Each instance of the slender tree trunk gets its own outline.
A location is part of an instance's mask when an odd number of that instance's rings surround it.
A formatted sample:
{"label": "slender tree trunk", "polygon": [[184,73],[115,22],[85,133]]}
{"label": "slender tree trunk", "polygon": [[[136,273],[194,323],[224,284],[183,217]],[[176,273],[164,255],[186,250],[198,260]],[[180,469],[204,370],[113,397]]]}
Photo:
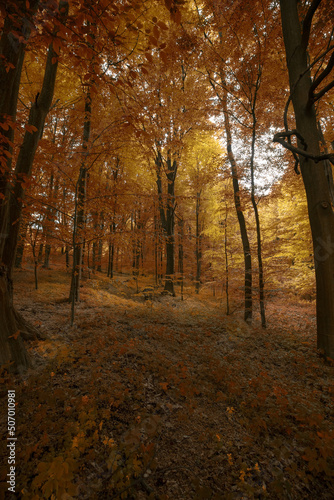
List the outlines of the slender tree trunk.
{"label": "slender tree trunk", "polygon": [[224,244],[225,264],[225,283],[226,303],[226,313],[228,316],[230,312],[229,301],[229,269],[228,254],[227,249],[228,245],[227,234],[227,219],[228,215],[227,208],[227,204],[226,206],[226,211],[224,229]]}
{"label": "slender tree trunk", "polygon": [[38,260],[38,263],[41,263],[42,261],[44,247],[44,243],[40,243],[39,247],[38,258],[37,256]]}
{"label": "slender tree trunk", "polygon": [[89,90],[85,99],[85,113],[83,133],[83,156],[76,188],[76,195],[75,212],[73,234],[73,262],[70,294],[71,312],[71,326],[74,322],[75,310],[75,303],[80,300],[80,280],[82,264],[82,255],[84,239],[83,237],[83,233],[85,218],[85,205],[86,197],[87,175],[86,159],[89,139],[90,139],[91,117],[91,95]]}
{"label": "slender tree trunk", "polygon": [[98,261],[97,270],[98,272],[102,272],[102,259],[103,243],[102,239],[99,239],[98,244]]}
{"label": "slender tree trunk", "polygon": [[[116,225],[114,220],[110,226],[110,237],[109,246],[108,265],[108,269],[107,276],[111,279],[113,279],[114,275],[114,265],[115,245],[114,236],[116,229]],[[114,216],[115,218],[115,214],[114,212]]]}
{"label": "slender tree trunk", "polygon": [[[299,154],[300,166],[306,193],[309,217],[313,241],[316,282],[317,346],[324,351],[325,355],[334,359],[334,222],[334,217],[324,161],[316,163],[311,159]],[[320,155],[319,137],[315,107],[312,98],[312,81],[308,63],[307,41],[302,36],[302,31],[297,8],[297,0],[280,0],[283,33],[290,84],[297,131],[299,132],[298,146],[300,150],[305,150],[304,145],[307,144],[307,152],[316,156]]]}
{"label": "slender tree trunk", "polygon": [[[327,180],[332,207],[334,207],[334,188],[333,175],[332,168],[331,164],[329,160],[324,160],[325,169],[325,173]],[[328,153],[328,149],[326,143],[321,127],[319,120],[317,124],[318,128],[320,140],[323,150],[326,154]]]}
{"label": "slender tree trunk", "polygon": [[244,317],[245,321],[250,321],[252,318],[252,268],[250,247],[246,225],[244,215],[241,207],[239,181],[236,161],[232,149],[232,140],[229,117],[227,105],[227,93],[224,89],[222,100],[227,147],[228,158],[230,163],[232,176],[234,195],[234,202],[240,230],[243,248],[245,273],[245,308]]}
{"label": "slender tree trunk", "polygon": [[180,229],[179,236],[179,269],[181,285],[181,299],[183,302],[184,298],[184,250],[183,246],[184,238],[184,223],[183,219],[179,219],[179,225]]}
{"label": "slender tree trunk", "polygon": [[[257,254],[259,269],[259,298],[260,308],[261,322],[262,328],[266,328],[266,320],[264,300],[264,273],[262,257],[261,230],[260,225],[260,221],[259,217],[258,208],[255,197],[254,167],[255,148],[256,136],[256,117],[255,112],[257,93],[258,87],[256,87],[254,97],[254,101],[252,104],[252,114],[253,124],[252,131],[251,154],[250,164],[251,176],[251,200],[254,212],[256,225],[257,243]],[[259,84],[259,78],[258,81]]]}
{"label": "slender tree trunk", "polygon": [[[154,218],[154,269],[155,281],[155,285],[158,285],[159,276],[158,275],[158,260],[159,242],[158,223],[156,213],[155,213]],[[156,212],[155,210],[153,211]]]}
{"label": "slender tree trunk", "polygon": [[86,191],[86,185],[87,169],[82,163],[80,170],[77,186],[75,216],[75,225],[73,231],[73,258],[72,277],[70,295],[70,301],[72,304],[72,310],[73,322],[74,320],[74,304],[80,300],[80,296],[79,292],[80,288],[80,280],[82,263],[83,237],[82,233],[84,226]]}
{"label": "slender tree trunk", "polygon": [[196,198],[196,252],[195,250],[196,258],[196,273],[195,290],[197,295],[199,293],[201,277],[202,254],[202,239],[200,223],[200,204],[201,200],[200,199],[201,193],[199,191]]}
{"label": "slender tree trunk", "polygon": [[52,172],[50,179],[49,199],[46,213],[45,244],[45,249],[44,262],[43,267],[49,270],[50,264],[51,245],[50,241],[52,234],[52,227],[54,223],[54,218],[56,210],[52,205],[54,200],[56,200],[58,191],[58,181],[57,179],[54,186],[54,176]]}
{"label": "slender tree trunk", "polygon": [[22,266],[23,256],[25,245],[25,241],[28,225],[27,223],[23,223],[25,224],[21,224],[21,229],[18,238],[18,243],[16,252],[15,263],[15,268],[21,268]]}
{"label": "slender tree trunk", "polygon": [[162,192],[162,181],[161,177],[162,163],[162,155],[159,153],[156,159],[158,196],[159,196],[159,203],[160,215],[162,227],[165,233],[166,241],[166,264],[165,283],[164,290],[175,296],[174,281],[174,269],[175,247],[175,236],[174,232],[175,222],[175,182],[177,170],[177,162],[168,157],[166,164],[167,170],[166,176],[168,185],[167,188],[167,199],[166,208],[164,208]]}

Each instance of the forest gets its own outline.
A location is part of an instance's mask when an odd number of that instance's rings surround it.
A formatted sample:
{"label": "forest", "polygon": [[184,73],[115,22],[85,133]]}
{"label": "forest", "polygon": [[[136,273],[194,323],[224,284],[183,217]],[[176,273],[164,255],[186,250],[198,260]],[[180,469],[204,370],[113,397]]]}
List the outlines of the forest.
{"label": "forest", "polygon": [[334,499],[334,182],[334,2],[328,0],[0,0],[0,328],[1,430],[0,499],[177,499]]}

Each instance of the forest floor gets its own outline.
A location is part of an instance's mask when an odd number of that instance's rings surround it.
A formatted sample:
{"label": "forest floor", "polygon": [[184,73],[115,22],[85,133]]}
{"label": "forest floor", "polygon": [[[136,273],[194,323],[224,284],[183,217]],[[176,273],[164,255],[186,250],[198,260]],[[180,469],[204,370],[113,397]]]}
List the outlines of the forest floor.
{"label": "forest floor", "polygon": [[[70,307],[66,300],[69,290],[69,275],[59,270],[42,270],[40,274],[39,290],[34,290],[32,271],[18,271],[15,280],[15,299],[19,312],[49,336],[45,340],[28,343],[36,367],[22,380],[2,373],[2,382],[16,391],[17,411],[17,498],[30,499],[173,499],[334,499],[334,394],[333,363],[322,358],[315,347],[315,304],[274,298],[267,305],[268,328],[262,331],[258,318],[249,326],[243,322],[241,311],[224,316],[219,299],[205,295],[194,296],[186,292],[184,299],[157,294],[147,301],[130,276],[117,276],[112,282],[101,274],[93,275],[83,283],[74,326],[69,326]],[[8,467],[3,460],[0,479],[4,487]],[[6,436],[3,417],[0,432]]]}

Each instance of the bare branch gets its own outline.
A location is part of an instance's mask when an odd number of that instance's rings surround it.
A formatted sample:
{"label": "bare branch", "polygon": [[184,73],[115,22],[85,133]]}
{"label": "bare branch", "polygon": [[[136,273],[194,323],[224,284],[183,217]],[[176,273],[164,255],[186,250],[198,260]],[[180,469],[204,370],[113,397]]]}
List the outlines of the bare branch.
{"label": "bare branch", "polygon": [[[302,137],[297,130],[291,130],[293,131],[281,132],[274,134],[273,142],[279,143],[284,147],[294,153],[304,157],[312,160],[316,163],[320,162],[324,160],[328,160],[334,164],[334,154],[328,154],[314,155],[306,151],[307,145]],[[291,136],[295,136],[301,141],[302,145],[305,149],[303,150],[294,146],[290,143],[284,140],[286,138],[290,138]]]}
{"label": "bare branch", "polygon": [[318,7],[321,2],[321,0],[313,0],[306,14],[305,18],[303,22],[302,33],[302,40],[301,45],[305,51],[308,45],[311,27],[313,17]]}
{"label": "bare branch", "polygon": [[[310,100],[314,101],[314,97],[313,94],[316,89],[319,85],[329,74],[332,70],[334,66],[334,53],[333,51],[326,67],[315,80],[314,80],[310,89]],[[323,91],[322,91],[317,94],[318,96],[321,92],[323,96],[324,95]]]}
{"label": "bare branch", "polygon": [[319,92],[313,96],[313,102],[315,102],[319,100],[324,95],[332,88],[334,87],[334,80],[333,80]]}

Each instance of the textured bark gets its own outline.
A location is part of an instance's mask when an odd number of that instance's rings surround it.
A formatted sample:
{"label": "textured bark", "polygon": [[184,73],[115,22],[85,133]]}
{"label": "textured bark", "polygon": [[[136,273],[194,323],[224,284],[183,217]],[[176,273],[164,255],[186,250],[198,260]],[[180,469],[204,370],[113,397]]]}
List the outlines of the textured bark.
{"label": "textured bark", "polygon": [[25,245],[25,239],[27,231],[28,225],[24,223],[23,228],[21,224],[21,226],[20,235],[19,233],[18,239],[18,243],[16,252],[15,263],[15,268],[21,268],[22,266],[23,257]]}
{"label": "textured bark", "polygon": [[13,264],[20,224],[20,219],[24,196],[24,188],[22,182],[26,177],[30,177],[34,158],[40,137],[44,126],[45,120],[51,106],[54,92],[57,69],[57,62],[52,63],[52,59],[57,56],[51,45],[48,52],[43,84],[40,94],[31,107],[29,115],[28,125],[37,128],[32,132],[26,131],[24,138],[18,157],[15,169],[15,174],[17,179],[14,188],[9,197],[9,212],[7,229],[8,233],[5,243],[3,254],[3,260],[10,270]]}
{"label": "textured bark", "polygon": [[[51,45],[49,48],[41,92],[30,109],[29,120],[28,124],[36,129],[32,132],[26,132],[19,153],[14,173],[15,179],[14,189],[10,190],[5,184],[7,172],[0,180],[0,188],[5,196],[0,212],[0,225],[2,237],[0,244],[0,302],[1,306],[0,322],[1,364],[9,364],[12,369],[20,372],[30,367],[31,363],[23,342],[22,338],[38,338],[38,332],[27,324],[15,310],[13,303],[12,275],[15,259],[15,252],[18,239],[24,194],[24,189],[22,181],[31,175],[32,167],[35,154],[44,125],[45,119],[50,108],[52,102],[58,63],[52,64],[52,58],[56,56]],[[2,121],[10,108],[12,118],[15,117],[19,82],[23,59],[24,44],[13,45],[13,39],[7,24],[1,39],[1,48],[7,61],[15,61],[15,72],[8,71],[8,78],[4,75],[3,64],[0,65],[0,115]],[[24,38],[29,37],[29,28],[25,29],[24,19],[30,24],[33,15],[36,11],[39,2],[18,2],[20,9],[28,8],[29,17],[20,19],[15,19],[15,14],[9,17],[13,31],[19,27]],[[65,7],[63,19],[67,16],[68,3],[61,1],[59,7]],[[4,90],[2,83],[7,84]],[[1,141],[5,141],[4,136]]]}
{"label": "textured bark", "polygon": [[[2,56],[0,67],[0,119],[1,123],[6,123],[8,118],[14,123],[16,119],[16,114],[20,81],[25,52],[25,42],[29,38],[31,30],[31,22],[38,7],[39,1],[34,0],[30,3],[30,7],[27,11],[27,6],[24,0],[18,0],[14,6],[14,2],[9,2],[7,9],[7,15],[4,23],[4,27],[0,41],[0,53]],[[14,128],[9,126],[7,130],[1,129],[0,138],[1,157],[9,153],[9,155],[3,158],[3,163],[7,166],[6,170],[0,172],[0,255],[1,257],[7,236],[8,220],[8,212],[9,208],[8,199],[9,192],[7,184],[12,164],[12,148],[9,144],[14,142]],[[14,36],[13,32],[17,33],[21,36],[21,40]]]}
{"label": "textured bark", "polygon": [[0,365],[7,368],[10,371],[24,372],[26,369],[32,366],[31,361],[24,345],[13,305],[13,297],[12,282],[5,267],[1,265],[0,272],[0,316],[1,320],[0,327]]}
{"label": "textured bark", "polygon": [[[312,159],[299,155],[300,167],[306,193],[309,217],[313,241],[315,266],[316,286],[317,344],[327,356],[334,358],[334,215],[331,204],[330,192],[326,172],[325,161],[315,163]],[[282,25],[291,92],[297,130],[307,145],[307,152],[317,156],[320,154],[320,139],[317,127],[317,120],[315,108],[312,99],[312,80],[308,64],[309,57],[307,50],[308,32],[309,28],[304,25],[304,34],[298,17],[297,0],[280,0]],[[303,150],[304,146],[298,138],[298,147]]]}

